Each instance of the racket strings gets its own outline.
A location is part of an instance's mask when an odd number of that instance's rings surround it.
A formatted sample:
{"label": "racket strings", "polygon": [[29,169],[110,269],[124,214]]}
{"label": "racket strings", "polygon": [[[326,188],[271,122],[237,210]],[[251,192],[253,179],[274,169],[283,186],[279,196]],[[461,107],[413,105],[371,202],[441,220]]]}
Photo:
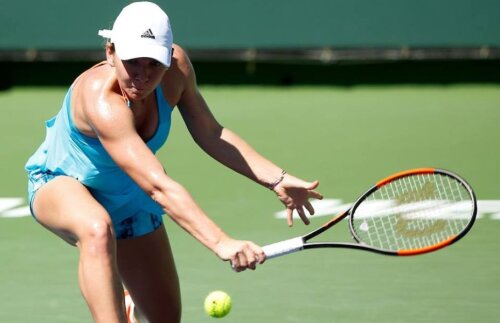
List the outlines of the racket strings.
{"label": "racket strings", "polygon": [[352,216],[352,228],[356,237],[359,241],[380,249],[396,251],[418,249],[436,245],[462,232],[467,226],[470,221],[474,206],[469,190],[455,178],[442,174],[436,173],[434,174],[420,174],[403,177],[395,180],[374,191],[360,203]]}

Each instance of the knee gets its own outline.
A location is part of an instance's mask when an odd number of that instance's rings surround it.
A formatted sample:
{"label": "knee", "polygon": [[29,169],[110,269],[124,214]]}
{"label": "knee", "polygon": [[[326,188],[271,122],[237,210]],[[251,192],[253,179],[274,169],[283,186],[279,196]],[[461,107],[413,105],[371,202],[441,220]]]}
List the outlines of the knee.
{"label": "knee", "polygon": [[85,249],[95,255],[110,254],[114,247],[115,241],[111,221],[104,219],[93,219],[82,225],[82,230],[79,241],[82,247],[87,248]]}

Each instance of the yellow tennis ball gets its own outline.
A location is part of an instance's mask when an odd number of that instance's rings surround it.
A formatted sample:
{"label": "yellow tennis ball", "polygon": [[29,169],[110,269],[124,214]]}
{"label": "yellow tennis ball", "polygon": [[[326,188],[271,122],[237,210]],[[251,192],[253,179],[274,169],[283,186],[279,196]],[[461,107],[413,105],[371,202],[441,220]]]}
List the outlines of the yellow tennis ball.
{"label": "yellow tennis ball", "polygon": [[205,310],[208,315],[215,318],[221,318],[227,315],[230,311],[232,307],[232,302],[231,298],[228,294],[223,291],[214,291],[209,293],[205,300],[204,305]]}

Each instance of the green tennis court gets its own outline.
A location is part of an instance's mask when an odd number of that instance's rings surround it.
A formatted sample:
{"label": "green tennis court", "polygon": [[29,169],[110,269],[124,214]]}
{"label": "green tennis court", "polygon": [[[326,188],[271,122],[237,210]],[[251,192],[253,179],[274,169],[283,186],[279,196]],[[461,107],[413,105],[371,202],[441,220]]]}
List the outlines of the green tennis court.
{"label": "green tennis court", "polygon": [[[303,322],[319,323],[436,322],[495,322],[500,316],[500,190],[499,185],[500,85],[459,85],[393,85],[339,87],[319,86],[311,87],[203,86],[202,91],[219,121],[239,134],[261,152],[291,173],[307,179],[320,179],[320,190],[327,199],[336,199],[340,203],[350,203],[376,181],[392,173],[409,168],[434,166],[455,171],[466,179],[475,190],[479,203],[479,218],[470,233],[455,245],[431,254],[408,258],[393,258],[352,250],[321,250],[304,252],[271,260],[256,271],[237,274],[167,218],[165,222],[170,235],[181,279],[185,322],[213,322],[203,311],[203,300],[210,291],[221,288],[233,297],[233,311],[220,322],[248,323]],[[90,315],[78,289],[77,276],[77,250],[57,239],[26,216],[26,180],[22,165],[41,141],[44,133],[43,122],[58,111],[66,89],[57,87],[17,87],[0,93],[2,165],[0,169],[0,305],[0,322],[48,322],[52,323],[91,322]],[[173,126],[170,139],[159,155],[170,175],[185,185],[211,217],[232,236],[265,244],[305,233],[326,220],[324,216],[314,217],[310,228],[298,222],[292,229],[274,215],[283,208],[272,193],[227,170],[205,155],[190,138],[178,113],[174,113]],[[347,227],[339,223],[338,240],[349,239]]]}

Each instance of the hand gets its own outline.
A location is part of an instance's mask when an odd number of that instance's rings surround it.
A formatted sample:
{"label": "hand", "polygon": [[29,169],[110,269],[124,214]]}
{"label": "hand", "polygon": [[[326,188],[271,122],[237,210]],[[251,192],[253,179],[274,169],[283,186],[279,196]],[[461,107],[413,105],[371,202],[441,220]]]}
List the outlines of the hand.
{"label": "hand", "polygon": [[307,182],[304,181],[286,173],[282,181],[273,189],[282,203],[286,206],[287,212],[287,222],[289,226],[293,226],[293,210],[295,209],[304,223],[304,224],[308,225],[310,222],[305,213],[304,208],[308,211],[310,215],[314,215],[314,209],[309,201],[310,197],[321,200],[324,196],[315,190],[319,185],[319,181]]}
{"label": "hand", "polygon": [[234,271],[239,272],[243,271],[247,269],[255,270],[257,263],[262,264],[265,260],[266,257],[262,249],[254,243],[250,241],[235,240],[231,238],[227,237],[220,241],[217,245],[215,252],[219,258],[226,261],[229,260]]}

